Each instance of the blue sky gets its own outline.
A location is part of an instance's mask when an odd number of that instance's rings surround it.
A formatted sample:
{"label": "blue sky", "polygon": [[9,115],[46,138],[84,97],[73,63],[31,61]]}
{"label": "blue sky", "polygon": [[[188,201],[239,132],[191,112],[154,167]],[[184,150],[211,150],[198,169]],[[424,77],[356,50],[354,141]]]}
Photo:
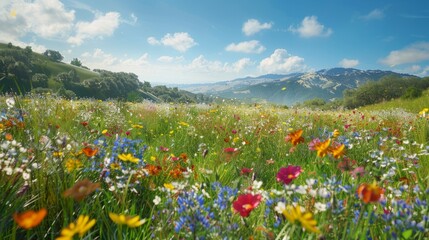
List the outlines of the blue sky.
{"label": "blue sky", "polygon": [[377,1],[369,0],[350,1],[338,0],[298,0],[254,1],[234,0],[203,1],[191,0],[122,0],[97,0],[87,1],[79,0],[0,0],[0,42],[32,47],[34,51],[41,52],[50,49],[61,51],[65,62],[78,57],[85,66],[116,71],[132,72],[138,75],[140,80],[155,83],[182,83],[213,82],[272,73],[282,74],[317,70],[336,67],[351,67],[361,69],[382,69],[424,76],[429,76],[429,0],[381,0]]}

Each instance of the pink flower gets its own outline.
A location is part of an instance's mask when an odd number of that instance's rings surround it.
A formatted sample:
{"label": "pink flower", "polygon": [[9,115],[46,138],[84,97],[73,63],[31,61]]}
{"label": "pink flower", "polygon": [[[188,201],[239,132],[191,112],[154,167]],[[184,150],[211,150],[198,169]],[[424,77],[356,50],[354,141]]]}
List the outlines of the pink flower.
{"label": "pink flower", "polygon": [[163,152],[168,152],[169,150],[169,148],[161,146],[160,145],[159,150]]}
{"label": "pink flower", "polygon": [[301,167],[299,166],[287,166],[289,167],[284,167],[280,168],[280,169],[276,176],[278,182],[282,181],[284,184],[288,184],[292,182],[292,180],[298,177],[302,171]]}
{"label": "pink flower", "polygon": [[316,139],[312,139],[310,143],[308,145],[310,151],[314,151],[316,150],[316,146],[321,142],[319,138],[314,138]]}
{"label": "pink flower", "polygon": [[233,207],[235,211],[239,213],[242,217],[248,217],[251,211],[258,206],[261,201],[262,197],[260,194],[255,195],[248,193],[250,194],[245,194],[238,196],[237,200],[233,202]]}
{"label": "pink flower", "polygon": [[358,167],[356,168],[352,171],[350,172],[354,179],[355,178],[359,175],[359,176],[363,176],[365,173],[364,167]]}

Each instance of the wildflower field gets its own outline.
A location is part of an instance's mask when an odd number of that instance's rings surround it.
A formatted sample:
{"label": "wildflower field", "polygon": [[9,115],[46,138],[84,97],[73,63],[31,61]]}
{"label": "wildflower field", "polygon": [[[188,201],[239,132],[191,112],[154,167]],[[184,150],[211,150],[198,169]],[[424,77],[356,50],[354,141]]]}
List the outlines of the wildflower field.
{"label": "wildflower field", "polygon": [[429,239],[428,203],[429,197],[429,128],[428,109],[412,113],[397,109],[367,112],[353,111],[321,111],[298,109],[287,109],[265,105],[225,104],[199,105],[183,105],[86,100],[72,101],[48,96],[0,97],[1,120],[0,129],[0,239],[306,239]]}

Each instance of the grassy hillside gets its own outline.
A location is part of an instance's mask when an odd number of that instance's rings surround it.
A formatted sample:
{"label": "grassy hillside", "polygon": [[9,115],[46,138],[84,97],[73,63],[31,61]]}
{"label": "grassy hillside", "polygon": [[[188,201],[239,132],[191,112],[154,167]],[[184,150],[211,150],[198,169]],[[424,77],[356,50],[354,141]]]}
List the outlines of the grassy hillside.
{"label": "grassy hillside", "polygon": [[62,62],[58,61],[62,59],[61,53],[51,49],[48,53],[53,55],[48,57],[43,54],[33,52],[30,47],[22,48],[8,44],[0,43],[0,92],[7,93],[11,92],[22,93],[30,92],[41,93],[51,92],[69,98],[77,97],[82,98],[110,99],[108,98],[125,99],[131,101],[139,101],[144,99],[148,99],[153,101],[178,102],[188,103],[191,102],[211,102],[213,98],[180,90],[176,88],[168,88],[164,86],[151,87],[150,83],[141,81],[136,74],[121,72],[117,73],[99,69],[93,71]]}
{"label": "grassy hillside", "polygon": [[376,104],[370,105],[360,108],[363,111],[386,110],[400,108],[412,113],[417,113],[423,109],[429,107],[429,89],[425,91],[424,91],[421,97],[414,99],[396,99]]}

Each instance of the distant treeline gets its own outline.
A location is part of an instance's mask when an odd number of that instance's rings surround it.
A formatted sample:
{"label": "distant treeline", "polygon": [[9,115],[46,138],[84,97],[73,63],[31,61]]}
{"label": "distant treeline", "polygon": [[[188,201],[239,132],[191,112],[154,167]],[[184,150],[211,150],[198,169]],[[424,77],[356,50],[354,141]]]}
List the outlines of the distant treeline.
{"label": "distant treeline", "polygon": [[342,108],[351,109],[363,106],[399,98],[408,99],[416,98],[421,96],[423,91],[429,88],[429,77],[422,78],[412,77],[407,78],[391,75],[392,76],[387,76],[378,81],[369,81],[354,89],[348,89],[343,92],[343,99],[337,99],[330,102],[320,98],[312,99],[297,105],[297,107],[307,107],[315,109],[320,109],[324,110],[329,109]]}
{"label": "distant treeline", "polygon": [[24,49],[9,44],[0,44],[0,92],[5,93],[13,92],[24,94],[29,92],[38,93],[45,93],[49,92],[69,98],[80,97],[102,99],[121,99],[129,101],[138,101],[147,99],[158,102],[181,102],[186,103],[211,102],[213,98],[200,94],[195,94],[175,88],[169,88],[165,86],[158,86],[152,87],[149,82],[141,82],[136,74],[132,73],[118,72],[112,72],[105,70],[95,69],[91,72],[76,58],[73,59],[70,65],[62,63],[63,56],[58,51],[48,50],[42,55],[32,52],[31,46]]}

